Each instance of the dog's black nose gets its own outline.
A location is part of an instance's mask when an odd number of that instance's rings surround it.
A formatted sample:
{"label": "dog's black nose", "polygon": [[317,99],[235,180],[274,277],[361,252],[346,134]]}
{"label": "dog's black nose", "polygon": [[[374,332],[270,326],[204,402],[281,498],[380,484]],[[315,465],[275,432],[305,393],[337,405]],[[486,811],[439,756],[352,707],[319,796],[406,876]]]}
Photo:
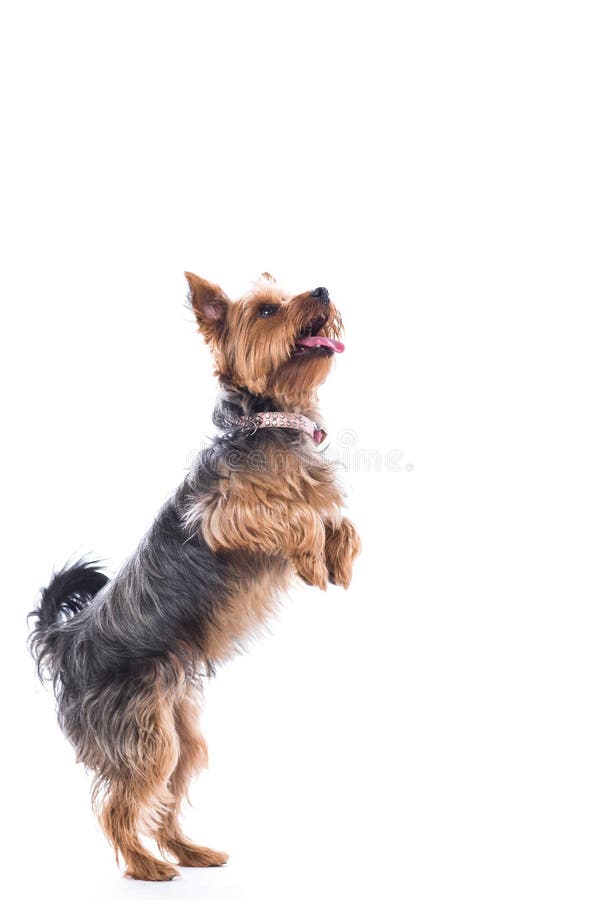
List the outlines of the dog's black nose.
{"label": "dog's black nose", "polygon": [[328,290],[324,287],[319,287],[312,291],[311,296],[315,298],[320,300],[324,303],[329,303],[329,295]]}

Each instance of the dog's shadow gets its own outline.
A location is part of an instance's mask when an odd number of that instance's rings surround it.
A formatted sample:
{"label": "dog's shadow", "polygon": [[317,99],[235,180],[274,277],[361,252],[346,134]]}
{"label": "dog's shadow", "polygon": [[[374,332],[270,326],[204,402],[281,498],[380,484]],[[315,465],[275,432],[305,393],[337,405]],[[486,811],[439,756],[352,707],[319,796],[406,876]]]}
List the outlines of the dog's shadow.
{"label": "dog's shadow", "polygon": [[146,900],[159,897],[163,900],[170,898],[174,900],[199,900],[250,900],[249,895],[240,884],[237,875],[226,867],[218,868],[193,868],[179,867],[182,875],[169,882],[145,882],[117,876],[103,879],[93,885],[92,893],[84,891],[79,895],[87,900],[123,900]]}

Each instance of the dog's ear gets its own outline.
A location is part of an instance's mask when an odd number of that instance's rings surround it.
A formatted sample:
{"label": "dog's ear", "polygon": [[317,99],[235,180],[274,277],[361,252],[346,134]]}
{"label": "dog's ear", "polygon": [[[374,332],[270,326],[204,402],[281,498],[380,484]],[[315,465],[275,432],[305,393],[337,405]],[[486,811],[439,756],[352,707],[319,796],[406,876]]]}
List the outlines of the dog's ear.
{"label": "dog's ear", "polygon": [[204,336],[207,341],[215,340],[221,335],[230,301],[220,287],[190,272],[184,272],[189,285],[188,300],[197,320],[199,330]]}
{"label": "dog's ear", "polygon": [[271,282],[275,282],[276,280],[271,274],[267,272],[263,272],[262,274],[261,272],[261,278]]}

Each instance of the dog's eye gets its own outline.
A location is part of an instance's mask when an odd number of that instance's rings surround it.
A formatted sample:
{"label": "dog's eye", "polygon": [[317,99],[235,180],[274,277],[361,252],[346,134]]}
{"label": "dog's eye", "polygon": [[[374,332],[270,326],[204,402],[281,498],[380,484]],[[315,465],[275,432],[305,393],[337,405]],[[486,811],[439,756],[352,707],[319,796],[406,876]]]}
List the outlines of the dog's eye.
{"label": "dog's eye", "polygon": [[278,312],[280,308],[278,304],[263,304],[259,309],[259,317],[265,317],[272,316]]}

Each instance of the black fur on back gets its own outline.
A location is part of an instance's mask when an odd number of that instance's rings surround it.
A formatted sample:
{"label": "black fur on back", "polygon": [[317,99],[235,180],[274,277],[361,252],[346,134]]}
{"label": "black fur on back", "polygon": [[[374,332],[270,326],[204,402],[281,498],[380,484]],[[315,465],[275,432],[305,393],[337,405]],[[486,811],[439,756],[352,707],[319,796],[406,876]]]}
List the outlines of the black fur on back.
{"label": "black fur on back", "polygon": [[52,679],[59,721],[64,733],[77,748],[81,760],[93,764],[89,742],[92,733],[105,746],[111,745],[111,734],[128,698],[160,672],[163,679],[177,678],[177,662],[195,679],[214,672],[215,663],[206,652],[206,632],[216,621],[218,612],[255,577],[258,567],[270,568],[271,559],[258,553],[250,561],[246,554],[222,554],[211,551],[197,526],[191,529],[186,519],[190,507],[210,496],[234,463],[245,465],[268,447],[295,449],[301,453],[307,439],[297,431],[280,428],[264,429],[254,433],[229,428],[236,416],[274,408],[267,400],[225,387],[213,418],[223,431],[200,453],[176,493],[165,503],[137,549],[111,581],[94,564],[80,561],[59,571],[43,591],[38,607],[30,614],[36,622],[30,637],[30,648],[37,661],[39,676]]}

